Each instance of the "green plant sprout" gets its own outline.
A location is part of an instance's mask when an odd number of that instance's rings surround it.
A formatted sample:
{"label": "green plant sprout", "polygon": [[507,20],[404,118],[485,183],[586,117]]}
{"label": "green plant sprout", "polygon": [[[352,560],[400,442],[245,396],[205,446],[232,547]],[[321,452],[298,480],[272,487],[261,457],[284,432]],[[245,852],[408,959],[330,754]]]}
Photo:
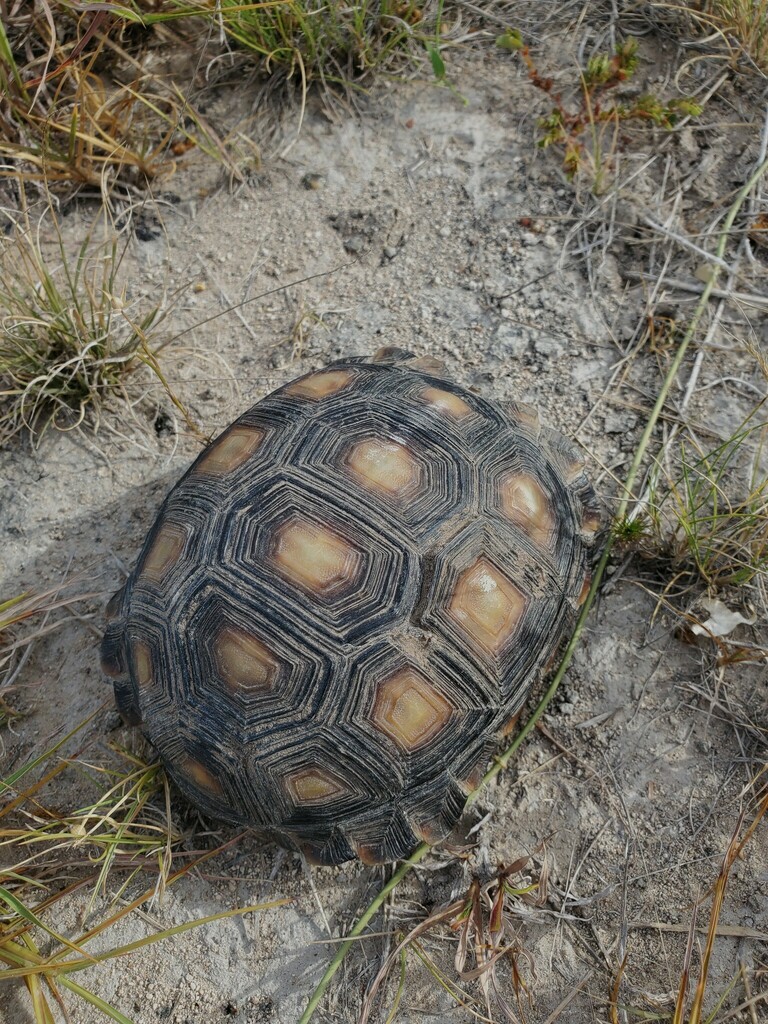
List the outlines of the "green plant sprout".
{"label": "green plant sprout", "polygon": [[593,181],[593,191],[599,193],[604,190],[606,174],[618,145],[618,128],[627,121],[646,122],[668,130],[673,128],[682,117],[694,117],[702,114],[702,108],[691,99],[682,97],[663,102],[649,93],[627,102],[610,98],[611,91],[631,79],[639,64],[636,40],[629,38],[618,45],[613,55],[596,55],[590,58],[585,68],[579,70],[579,83],[573,103],[569,108],[561,92],[554,92],[554,79],[542,75],[519,31],[512,29],[498,37],[497,45],[503,49],[519,53],[533,85],[548,95],[554,103],[552,111],[537,122],[540,132],[537,145],[543,149],[553,146],[562,151],[564,172],[570,181],[587,169]]}

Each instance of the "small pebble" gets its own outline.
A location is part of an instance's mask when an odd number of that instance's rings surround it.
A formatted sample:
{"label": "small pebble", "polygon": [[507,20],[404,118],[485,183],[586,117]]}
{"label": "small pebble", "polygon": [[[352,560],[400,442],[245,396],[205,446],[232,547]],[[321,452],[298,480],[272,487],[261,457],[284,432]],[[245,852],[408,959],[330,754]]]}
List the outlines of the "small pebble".
{"label": "small pebble", "polygon": [[301,183],[306,190],[316,191],[325,187],[325,178],[323,175],[316,173],[307,173],[301,178]]}

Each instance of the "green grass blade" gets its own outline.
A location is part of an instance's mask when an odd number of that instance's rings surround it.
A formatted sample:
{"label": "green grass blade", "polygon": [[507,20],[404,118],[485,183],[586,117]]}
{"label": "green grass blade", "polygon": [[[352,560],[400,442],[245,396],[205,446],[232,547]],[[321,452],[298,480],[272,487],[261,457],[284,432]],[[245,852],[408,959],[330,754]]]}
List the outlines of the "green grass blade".
{"label": "green grass blade", "polygon": [[64,977],[58,979],[62,985],[88,1003],[119,1024],[135,1024],[134,1020],[128,1017],[94,993],[86,989],[79,985],[71,979]]}
{"label": "green grass blade", "polygon": [[0,885],[0,899],[4,902],[22,919],[31,925],[37,926],[57,941],[71,949],[78,954],[87,958],[92,965],[97,960],[80,947],[63,936],[47,925],[9,891]]}
{"label": "green grass blade", "polygon": [[0,20],[0,61],[7,65],[15,83],[21,92],[26,94],[25,86],[11,48],[2,20]]}
{"label": "green grass blade", "polygon": [[[134,951],[213,922],[254,912],[278,908],[294,901],[290,898],[282,898],[277,900],[222,912],[190,921],[107,951],[88,959],[63,961],[52,958],[31,963],[27,960],[27,966],[10,969],[0,972],[0,981],[39,975],[51,974],[63,982],[65,974],[80,971],[109,960],[127,955]],[[0,945],[0,959],[3,955],[3,947]],[[10,954],[4,954],[10,958]]]}
{"label": "green grass blade", "polygon": [[21,767],[4,779],[0,779],[0,791],[11,789],[25,775],[39,765],[47,760],[95,718],[103,709],[106,703],[96,708],[92,713],[52,746],[31,761]]}

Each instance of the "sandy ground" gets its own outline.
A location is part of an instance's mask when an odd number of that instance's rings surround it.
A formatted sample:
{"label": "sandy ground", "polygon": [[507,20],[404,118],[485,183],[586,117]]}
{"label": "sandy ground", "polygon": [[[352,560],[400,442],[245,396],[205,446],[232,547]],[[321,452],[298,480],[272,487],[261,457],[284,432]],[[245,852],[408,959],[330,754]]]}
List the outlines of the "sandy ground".
{"label": "sandy ground", "polygon": [[[379,84],[359,116],[329,116],[322,103],[311,101],[298,139],[294,115],[244,185],[226,188],[216,168],[193,154],[142,213],[144,230],[127,238],[123,274],[130,302],[153,302],[187,284],[168,321],[171,334],[201,324],[167,349],[162,366],[202,433],[212,435],[275,386],[333,358],[393,344],[442,357],[455,378],[490,395],[527,401],[584,448],[608,515],[671,353],[638,344],[648,301],[660,273],[695,284],[700,259],[647,226],[646,218],[696,236],[714,223],[721,199],[744,181],[756,158],[761,124],[743,94],[722,86],[701,120],[673,136],[647,131],[618,159],[624,188],[610,198],[575,197],[553,154],[535,149],[535,121],[547,108],[506,54],[488,49],[451,65],[456,92],[425,82]],[[547,901],[511,918],[519,965],[532,999],[522,1007],[530,1024],[560,1019],[575,1023],[609,1020],[609,992],[626,953],[619,1006],[667,1015],[674,1005],[693,906],[712,886],[765,746],[765,665],[717,668],[711,644],[682,642],[676,617],[650,596],[660,582],[655,564],[631,562],[619,551],[564,686],[509,770],[483,793],[452,838],[462,856],[439,849],[409,875],[336,978],[317,1020],[352,1022],[392,940],[380,933],[409,927],[513,860],[530,854],[524,877],[548,874]],[[166,491],[200,449],[200,443],[156,383],[149,381],[128,415],[118,402],[106,413],[100,433],[49,434],[37,450],[18,442],[0,454],[0,563],[3,595],[45,587],[80,572],[82,589],[98,592],[84,612],[38,644],[13,702],[24,715],[2,738],[4,767],[15,769],[99,707],[91,724],[64,751],[94,766],[110,761],[109,742],[137,743],[116,717],[97,663],[103,602],[125,575]],[[353,864],[306,873],[298,858],[246,836],[140,914],[133,914],[91,944],[100,950],[197,917],[268,898],[292,897],[287,907],[207,926],[77,977],[139,1023],[294,1022],[335,947],[324,940],[346,930],[391,871]],[[764,828],[735,867],[711,964],[711,1007],[733,980],[717,1020],[748,997],[738,971],[765,971],[768,930],[768,859]],[[741,343],[766,329],[728,308],[702,360],[685,416],[705,442],[727,437],[765,386]],[[473,1019],[410,953],[398,1021]],[[94,796],[83,772],[71,771],[45,792],[44,804],[65,813]],[[422,939],[423,947],[453,982],[456,934],[443,926]],[[645,42],[645,84],[668,89],[670,44]],[[2,1021],[17,1024],[33,1021],[26,990],[4,984]],[[661,285],[654,297],[670,319],[686,320],[696,296]],[[87,896],[76,893],[51,918],[58,930],[74,934]],[[82,237],[95,211],[82,201],[63,220],[68,245]],[[508,959],[497,966],[499,993],[516,1007]],[[96,1011],[72,1000],[72,1020],[84,1024],[101,1019]],[[717,74],[705,64],[687,85],[705,92]],[[695,348],[670,403],[678,411],[693,367]],[[385,1020],[397,979],[384,989],[373,1019]],[[105,914],[121,882],[115,875],[94,914]],[[187,849],[217,841],[198,827]],[[764,621],[738,635],[758,643]],[[132,898],[148,883],[136,878],[121,898]],[[478,982],[460,983],[481,1002]],[[246,299],[240,311],[211,318]]]}

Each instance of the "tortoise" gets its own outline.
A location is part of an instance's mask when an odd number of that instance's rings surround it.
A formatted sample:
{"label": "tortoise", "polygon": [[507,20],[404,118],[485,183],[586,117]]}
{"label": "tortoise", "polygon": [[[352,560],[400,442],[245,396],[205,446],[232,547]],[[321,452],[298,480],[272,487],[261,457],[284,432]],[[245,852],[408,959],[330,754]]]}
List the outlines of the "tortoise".
{"label": "tortoise", "polygon": [[125,722],[140,725],[183,794],[203,813],[226,823],[250,825],[319,864],[388,862],[407,856],[422,839],[434,844],[451,832],[500,738],[511,729],[533,681],[546,669],[588,588],[588,548],[599,522],[595,497],[576,449],[524,404],[491,402],[451,381],[439,361],[390,347],[368,357],[347,357],[293,380],[258,402],[205,449],[165,500],[131,575],[109,604],[101,660]]}

